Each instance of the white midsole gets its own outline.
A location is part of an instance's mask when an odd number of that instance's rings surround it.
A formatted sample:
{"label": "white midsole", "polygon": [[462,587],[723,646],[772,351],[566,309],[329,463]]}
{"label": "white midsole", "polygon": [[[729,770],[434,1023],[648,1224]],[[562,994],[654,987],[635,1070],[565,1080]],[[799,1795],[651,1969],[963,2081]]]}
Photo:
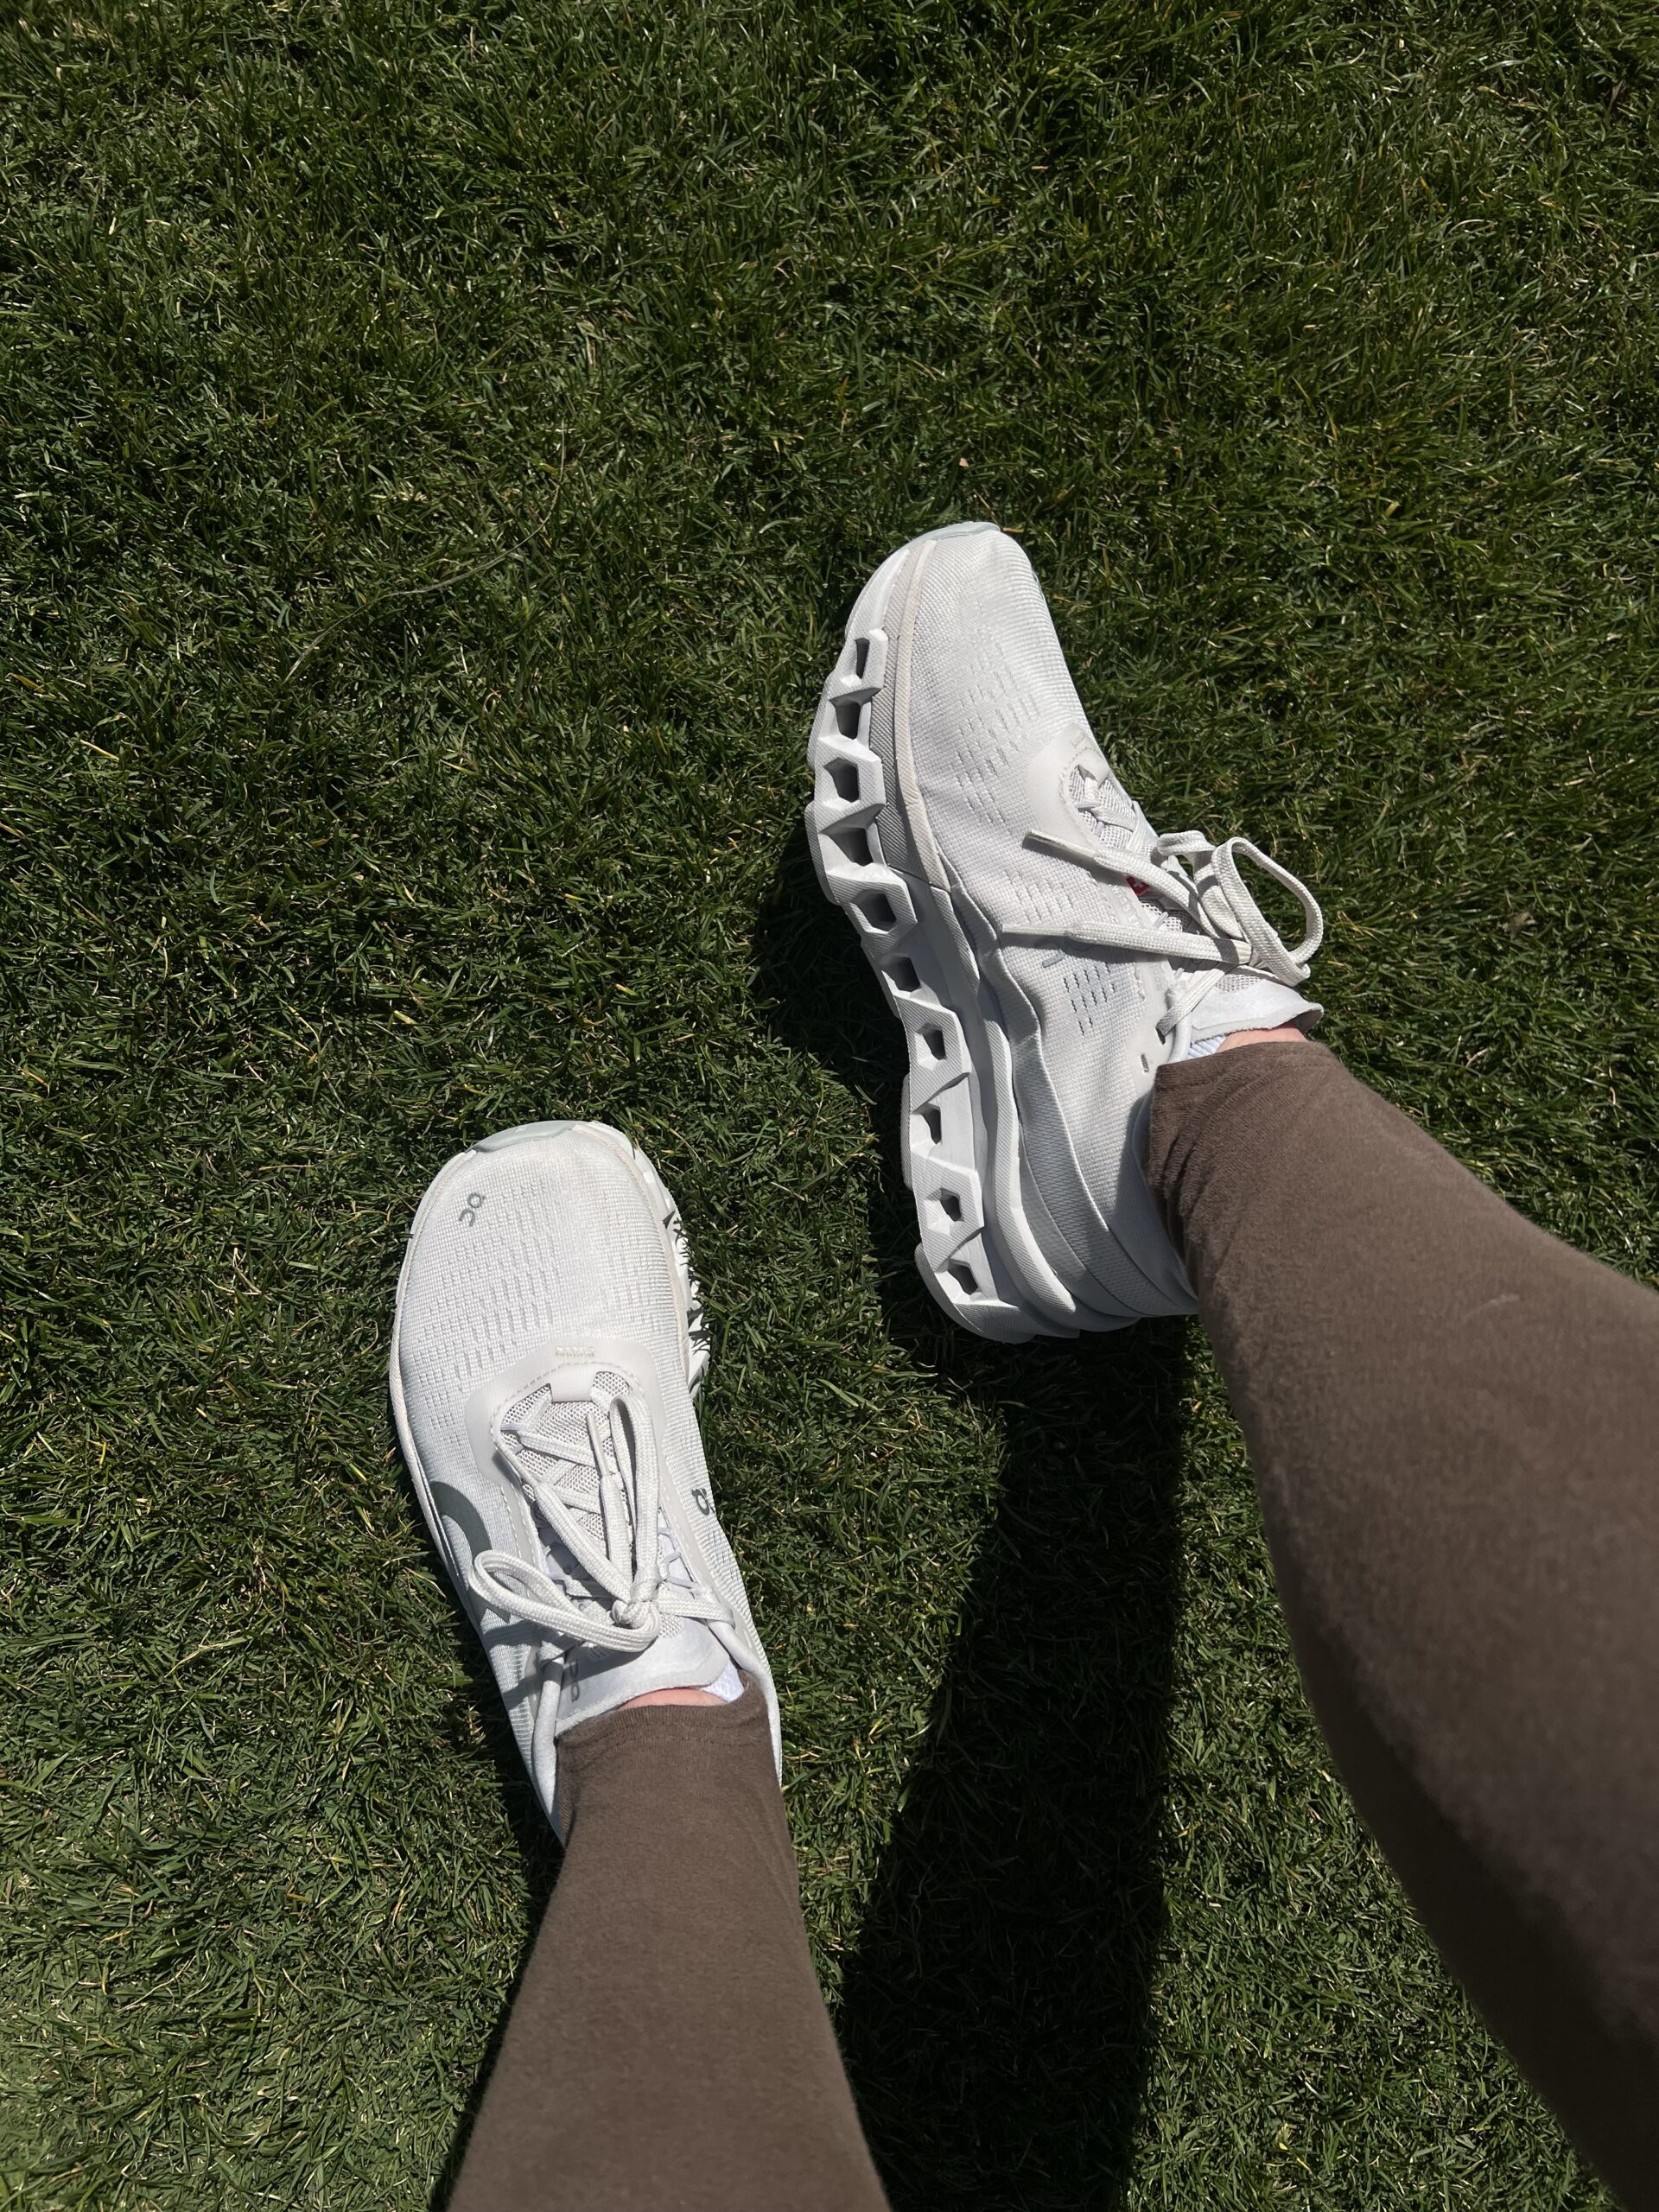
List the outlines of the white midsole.
{"label": "white midsole", "polygon": [[[957,914],[909,757],[906,625],[931,548],[925,540],[889,560],[865,588],[849,620],[842,652],[823,691],[808,752],[816,786],[805,815],[808,838],[824,893],[850,916],[907,1039],[909,1066],[900,1144],[921,1233],[917,1263],[942,1306],[977,1332],[1008,1342],[1114,1325],[1077,1302],[1052,1269],[1028,1224],[1021,1194],[1020,1124],[1011,1040],[987,1001],[977,962]],[[877,815],[889,800],[900,808],[926,880],[888,864],[871,833]],[[867,738],[873,699],[892,683],[897,794],[885,791],[882,763]]]}

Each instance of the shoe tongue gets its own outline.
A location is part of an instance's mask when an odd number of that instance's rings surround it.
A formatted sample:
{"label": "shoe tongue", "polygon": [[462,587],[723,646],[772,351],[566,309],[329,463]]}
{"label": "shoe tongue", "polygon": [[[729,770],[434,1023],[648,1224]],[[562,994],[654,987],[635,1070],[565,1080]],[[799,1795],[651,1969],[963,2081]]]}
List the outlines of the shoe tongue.
{"label": "shoe tongue", "polygon": [[[1139,811],[1102,757],[1090,747],[1091,755],[1077,760],[1070,772],[1066,797],[1090,833],[1100,842],[1116,850],[1132,847],[1137,842],[1136,831],[1146,829]],[[1150,834],[1139,840],[1144,847],[1150,845]]]}
{"label": "shoe tongue", "polygon": [[[505,1420],[522,1438],[518,1460],[533,1481],[557,1482],[560,1497],[583,1535],[599,1550],[604,1549],[604,1529],[601,1501],[601,1470],[595,1466],[588,1422],[594,1413],[601,1454],[611,1471],[620,1474],[632,1506],[632,1442],[626,1422],[596,1408],[592,1396],[559,1397],[543,1382],[509,1407]],[[575,1562],[560,1543],[539,1507],[535,1516],[550,1567],[563,1577],[575,1572]],[[619,1394],[626,1387],[621,1376],[601,1370],[593,1376],[594,1388],[604,1394]]]}
{"label": "shoe tongue", "polygon": [[[1103,776],[1081,760],[1072,771],[1069,796],[1075,813],[1089,836],[1106,850],[1149,856],[1156,836],[1137,808],[1107,768]],[[1203,933],[1185,916],[1130,882],[1127,887],[1139,900],[1142,919],[1150,926],[1171,937],[1201,937]]]}

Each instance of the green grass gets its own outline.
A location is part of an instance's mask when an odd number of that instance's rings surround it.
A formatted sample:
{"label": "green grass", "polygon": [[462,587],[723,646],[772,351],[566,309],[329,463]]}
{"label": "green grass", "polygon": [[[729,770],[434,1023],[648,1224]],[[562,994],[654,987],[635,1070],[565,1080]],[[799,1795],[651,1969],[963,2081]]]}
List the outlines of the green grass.
{"label": "green grass", "polygon": [[650,1147],[683,1204],[719,1330],[705,1428],[784,1694],[790,1796],[814,1940],[900,2210],[1586,2208],[1607,2203],[1446,1978],[1329,1774],[1279,1626],[1239,1442],[1201,1338],[1178,1327],[1010,1355],[950,1336],[916,1281],[892,1139],[901,1056],[842,924],[817,900],[798,828],[804,725],[840,616],[873,562],[918,527],[988,513],[1024,533],[1103,736],[1161,826],[1248,830],[1319,885],[1332,921],[1320,976],[1338,1049],[1535,1217],[1638,1275],[1655,1273],[1655,648],[1659,29],[1645,5],[1164,0],[453,5],[447,0],[27,0],[0,32],[5,1083],[0,2204],[56,2209],[435,2206],[555,1865],[392,1450],[382,1371],[401,1238],[426,1179],[462,1142],[524,1117],[607,1116]]}

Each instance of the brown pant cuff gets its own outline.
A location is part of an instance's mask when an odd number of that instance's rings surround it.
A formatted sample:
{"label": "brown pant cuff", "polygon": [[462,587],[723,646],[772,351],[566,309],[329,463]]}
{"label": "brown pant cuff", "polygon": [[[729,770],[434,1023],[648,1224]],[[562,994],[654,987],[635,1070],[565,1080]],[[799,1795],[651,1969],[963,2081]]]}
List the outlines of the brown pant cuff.
{"label": "brown pant cuff", "polygon": [[758,1685],[747,1679],[741,1697],[729,1702],[692,1707],[667,1705],[626,1707],[580,1724],[561,1739],[558,1750],[557,1800],[561,1829],[568,1839],[584,1787],[597,1777],[641,1761],[671,1775],[681,1786],[717,1778],[722,1771],[744,1768],[761,1754],[772,1767],[771,1734],[766,1703]]}

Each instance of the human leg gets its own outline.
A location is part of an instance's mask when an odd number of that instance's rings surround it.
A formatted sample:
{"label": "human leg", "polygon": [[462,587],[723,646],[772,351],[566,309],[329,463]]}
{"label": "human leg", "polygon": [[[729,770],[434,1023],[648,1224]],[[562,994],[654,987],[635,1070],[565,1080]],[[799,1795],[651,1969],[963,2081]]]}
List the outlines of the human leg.
{"label": "human leg", "polygon": [[691,1401],[708,1351],[677,1212],[649,1162],[618,1133],[594,1124],[549,1123],[507,1132],[451,1160],[422,1202],[399,1287],[391,1386],[400,1440],[433,1540],[485,1645],[534,1786],[567,1845],[567,1858],[519,1993],[453,2201],[478,2212],[624,2212],[671,2204],[696,2212],[769,2212],[781,2205],[874,2212],[885,2202],[861,2133],[809,1955],[781,1796],[777,1700],[734,1560],[720,1529]]}
{"label": "human leg", "polygon": [[[1244,839],[1156,834],[1093,740],[1026,556],[989,524],[936,531],[893,554],[860,594],[813,725],[808,834],[825,893],[850,916],[907,1039],[901,1149],[917,1209],[923,1279],[963,1325],[1004,1340],[1120,1326],[1142,1314],[1203,1309],[1241,1403],[1298,1647],[1338,1751],[1435,1932],[1581,2140],[1637,2205],[1657,2203],[1659,1797],[1650,1718],[1659,1688],[1654,1414],[1659,1301],[1522,1223],[1424,1136],[1283,1027],[1310,1028],[1319,1009],[1299,994],[1322,931],[1313,895]],[[1269,1181],[1278,1206],[1253,1216],[1204,1132],[1210,1103]],[[1305,933],[1293,947],[1269,924],[1239,869],[1245,860],[1298,897]],[[1315,1161],[1320,1217],[1296,1266],[1305,1166]],[[1289,1134],[1245,1102],[1265,1097],[1293,1109]],[[1172,1216],[1185,1233],[1188,1265],[1166,1233]],[[1144,1172],[1156,1080],[1153,1170]]]}
{"label": "human leg", "polygon": [[704,1710],[631,1708],[581,1727],[565,1738],[559,1788],[567,1854],[475,2125],[450,2212],[658,2212],[666,2204],[719,2212],[874,2212],[886,2202],[866,2147],[807,1948],[786,1823],[772,1766],[763,1702],[752,1687],[740,1701]]}
{"label": "human leg", "polygon": [[1531,1225],[1323,1050],[1255,1046],[1164,1069],[1154,1092],[1147,1175],[1168,1211],[1246,1439],[1299,1664],[1342,1772],[1448,1961],[1592,2161],[1634,2207],[1659,2204],[1659,1296]]}

